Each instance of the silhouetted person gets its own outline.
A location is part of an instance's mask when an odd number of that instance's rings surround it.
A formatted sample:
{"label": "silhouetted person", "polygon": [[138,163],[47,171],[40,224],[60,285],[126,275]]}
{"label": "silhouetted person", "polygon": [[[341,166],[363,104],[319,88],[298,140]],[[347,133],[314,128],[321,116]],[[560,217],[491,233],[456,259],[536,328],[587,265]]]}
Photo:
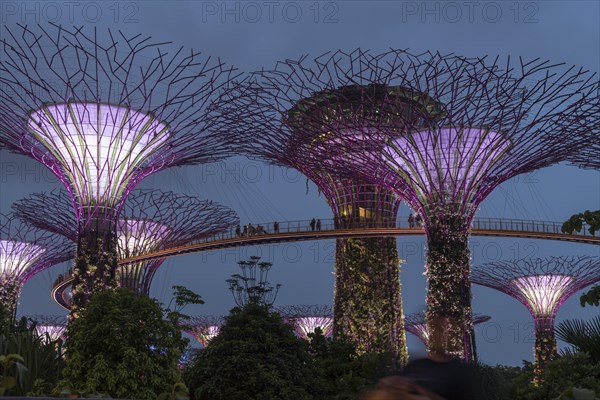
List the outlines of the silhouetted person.
{"label": "silhouetted person", "polygon": [[279,224],[278,222],[274,222],[273,226],[274,232],[274,233],[278,234],[279,232]]}
{"label": "silhouetted person", "polygon": [[235,231],[237,237],[238,235],[238,238],[241,234],[241,228],[239,224],[238,224]]}
{"label": "silhouetted person", "polygon": [[311,230],[313,231],[315,230],[316,222],[315,218],[313,218],[310,223]]}
{"label": "silhouetted person", "polygon": [[337,215],[335,216],[334,217],[334,229],[338,229],[339,227],[339,220]]}
{"label": "silhouetted person", "polygon": [[320,231],[321,229],[321,220],[319,219],[317,219],[316,224],[316,230]]}
{"label": "silhouetted person", "polygon": [[244,225],[243,230],[243,236],[247,236],[248,234],[248,225]]}
{"label": "silhouetted person", "polygon": [[411,213],[408,218],[408,223],[410,228],[413,228],[415,225],[415,219],[412,213]]}

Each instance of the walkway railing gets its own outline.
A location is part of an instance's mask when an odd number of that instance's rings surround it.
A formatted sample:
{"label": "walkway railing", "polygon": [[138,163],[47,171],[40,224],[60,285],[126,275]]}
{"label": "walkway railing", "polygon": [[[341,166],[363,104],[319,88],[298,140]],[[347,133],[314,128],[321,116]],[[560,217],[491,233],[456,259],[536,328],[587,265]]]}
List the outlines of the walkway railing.
{"label": "walkway railing", "polygon": [[[206,250],[218,247],[233,247],[253,244],[283,241],[288,241],[293,238],[297,240],[322,239],[334,237],[385,236],[416,235],[424,234],[424,228],[416,221],[411,223],[401,220],[396,221],[365,219],[351,221],[341,218],[339,219],[326,219],[302,220],[249,224],[240,227],[239,231],[233,228],[218,234],[198,239],[178,248],[160,250],[146,255],[120,260],[118,264],[126,264],[131,262],[154,259]],[[583,226],[582,232],[571,234],[565,234],[561,231],[562,223],[547,221],[521,220],[490,218],[475,218],[471,225],[471,234],[475,236],[499,236],[528,237],[570,241],[586,243],[600,243],[600,234],[593,235],[588,232],[588,226]],[[206,246],[214,243],[216,246]]]}
{"label": "walkway railing", "polygon": [[[200,238],[186,245],[175,248],[169,248],[127,259],[120,260],[119,264],[163,258],[218,248],[231,247],[291,241],[350,237],[418,235],[425,234],[424,229],[417,221],[399,220],[395,221],[366,219],[352,221],[342,218],[337,219],[322,219],[273,222],[240,226],[239,231],[234,228],[216,235]],[[558,240],[596,244],[600,244],[600,234],[591,235],[585,225],[580,233],[568,234],[562,233],[562,223],[546,221],[520,220],[489,218],[475,218],[471,225],[471,234],[475,236],[523,237]],[[68,274],[55,281],[51,297],[60,305],[68,309],[68,302],[66,290],[71,285],[72,277]]]}

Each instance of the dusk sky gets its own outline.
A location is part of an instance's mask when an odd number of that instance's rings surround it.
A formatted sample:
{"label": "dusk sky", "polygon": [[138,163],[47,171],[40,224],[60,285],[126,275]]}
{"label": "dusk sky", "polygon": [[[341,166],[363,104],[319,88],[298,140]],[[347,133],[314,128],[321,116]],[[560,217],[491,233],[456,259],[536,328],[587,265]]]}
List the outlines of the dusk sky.
{"label": "dusk sky", "polygon": [[[370,1],[255,1],[246,2],[194,1],[100,2],[1,2],[1,26],[52,22],[67,25],[97,26],[102,35],[109,28],[151,36],[157,41],[168,41],[216,57],[246,72],[273,67],[278,60],[295,59],[306,54],[313,58],[328,51],[370,49],[373,53],[408,48],[416,52],[430,50],[469,56],[504,56],[545,59],[579,66],[598,72],[600,67],[600,1],[476,1],[472,2]],[[186,309],[191,315],[224,314],[235,304],[224,280],[238,271],[236,262],[255,254],[274,264],[268,280],[282,284],[276,305],[311,304],[333,304],[333,268],[335,240],[326,240],[224,250],[180,256],[167,260],[155,276],[151,295],[168,304],[172,285],[184,285],[200,294],[207,304]],[[240,156],[216,164],[167,170],[146,178],[138,188],[172,191],[217,201],[238,211],[242,224],[332,217],[332,213],[317,188],[298,172],[270,166]],[[477,217],[563,221],[576,212],[600,208],[600,172],[559,165],[520,176],[501,185],[482,203]],[[520,365],[523,359],[533,361],[533,321],[525,307],[515,300],[491,289],[473,286],[473,312],[490,315],[493,319],[476,327],[479,358],[490,364]],[[472,264],[527,257],[600,255],[600,246],[541,240],[471,237]],[[0,155],[0,212],[7,213],[13,202],[32,193],[63,187],[45,167],[30,159],[1,150]],[[399,255],[404,261],[401,277],[405,315],[425,308],[424,236],[398,238]],[[67,314],[49,298],[54,277],[69,267],[65,263],[40,273],[24,286],[18,310],[18,314]],[[556,322],[569,318],[588,319],[600,313],[600,308],[579,307],[579,292],[563,305]],[[415,356],[424,355],[424,348],[415,336],[407,335],[410,354]],[[410,209],[401,206],[401,218],[407,218]]]}

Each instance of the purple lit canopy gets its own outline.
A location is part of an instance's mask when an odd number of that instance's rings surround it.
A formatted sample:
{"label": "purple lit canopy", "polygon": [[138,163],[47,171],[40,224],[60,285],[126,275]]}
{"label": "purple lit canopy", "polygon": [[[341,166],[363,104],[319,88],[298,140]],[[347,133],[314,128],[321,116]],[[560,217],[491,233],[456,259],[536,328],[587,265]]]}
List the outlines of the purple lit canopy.
{"label": "purple lit canopy", "polygon": [[510,261],[499,261],[474,267],[471,273],[471,279],[473,283],[489,287],[503,292],[516,299],[527,307],[534,319],[544,318],[553,320],[561,305],[574,293],[588,286],[600,281],[600,257],[551,257],[547,259],[541,259]]}
{"label": "purple lit canopy", "polygon": [[77,219],[89,217],[85,214],[110,213],[113,208],[117,209],[128,193],[145,177],[164,168],[188,164],[213,162],[236,153],[235,147],[242,138],[224,134],[218,125],[218,112],[213,105],[215,99],[230,88],[230,84],[239,74],[218,60],[140,35],[127,36],[124,32],[103,31],[78,27],[68,28],[51,24],[36,26],[5,27],[0,51],[0,142],[12,151],[29,156],[46,165],[66,187],[73,198]]}
{"label": "purple lit canopy", "polygon": [[[155,190],[135,190],[128,197],[123,206],[121,216],[116,225],[116,247],[118,260],[147,253],[158,249],[179,246],[201,238],[231,229],[240,222],[234,210],[210,201],[203,201],[193,197]],[[33,225],[62,235],[73,241],[77,240],[75,217],[71,208],[70,197],[65,191],[54,191],[50,193],[40,193],[34,194],[13,204],[16,214]],[[117,275],[118,285],[127,287],[133,290],[148,293],[153,276],[164,260],[160,259],[147,262],[134,263],[120,266]],[[44,211],[49,207],[53,209],[52,214]]]}
{"label": "purple lit canopy", "polygon": [[328,337],[333,333],[333,312],[332,308],[328,306],[310,305],[294,305],[278,307],[276,311],[281,314],[285,321],[294,327],[294,330],[299,337],[304,339],[308,339],[308,334],[313,333],[317,328],[321,329],[323,336]]}
{"label": "purple lit canopy", "polygon": [[484,264],[473,269],[471,273],[471,279],[473,283],[489,287],[505,293],[525,305],[530,312],[534,320],[536,339],[534,350],[534,377],[537,381],[548,362],[555,358],[557,354],[557,348],[554,330],[555,317],[561,306],[569,297],[579,290],[600,281],[600,257],[552,257],[545,259],[521,260],[512,262],[502,261]]}
{"label": "purple lit canopy", "polygon": [[24,284],[37,273],[56,264],[74,258],[74,246],[66,239],[58,235],[38,229],[25,223],[13,214],[0,214],[0,285],[2,289],[0,293],[0,299],[2,306],[14,313],[16,309],[19,293]]}

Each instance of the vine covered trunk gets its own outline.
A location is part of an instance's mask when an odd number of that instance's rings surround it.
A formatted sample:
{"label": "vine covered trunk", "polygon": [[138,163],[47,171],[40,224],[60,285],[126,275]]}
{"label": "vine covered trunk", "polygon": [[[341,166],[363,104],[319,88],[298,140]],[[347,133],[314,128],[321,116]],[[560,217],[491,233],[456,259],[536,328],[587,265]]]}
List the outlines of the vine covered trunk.
{"label": "vine covered trunk", "polygon": [[8,280],[0,285],[0,305],[4,310],[4,315],[8,317],[12,320],[16,320],[16,314],[19,296],[20,294],[21,284],[18,283],[11,280]]}
{"label": "vine covered trunk", "polygon": [[546,365],[556,357],[557,353],[557,345],[554,330],[554,323],[552,317],[540,317],[535,320],[535,331],[536,335],[534,353],[534,383],[538,384],[541,383],[540,376]]}
{"label": "vine covered trunk", "polygon": [[117,238],[113,223],[109,218],[96,217],[89,219],[85,226],[80,226],[79,231],[76,256],[73,269],[74,278],[72,289],[72,295],[73,301],[71,315],[77,317],[77,310],[85,306],[93,293],[116,287],[115,277],[117,268]]}
{"label": "vine covered trunk", "polygon": [[388,352],[392,357],[396,368],[403,366],[408,359],[403,321],[404,321],[399,273],[401,268],[395,238],[369,238],[365,239],[337,239],[335,266],[334,335],[344,334],[356,347],[359,353],[372,352]]}
{"label": "vine covered trunk", "polygon": [[470,253],[468,245],[468,226],[462,218],[445,215],[440,218],[430,217],[427,226],[427,256],[426,273],[428,282],[427,297],[427,321],[429,328],[430,338],[428,347],[430,351],[440,352],[468,360],[474,360],[472,340],[472,321],[471,292],[469,275]]}

